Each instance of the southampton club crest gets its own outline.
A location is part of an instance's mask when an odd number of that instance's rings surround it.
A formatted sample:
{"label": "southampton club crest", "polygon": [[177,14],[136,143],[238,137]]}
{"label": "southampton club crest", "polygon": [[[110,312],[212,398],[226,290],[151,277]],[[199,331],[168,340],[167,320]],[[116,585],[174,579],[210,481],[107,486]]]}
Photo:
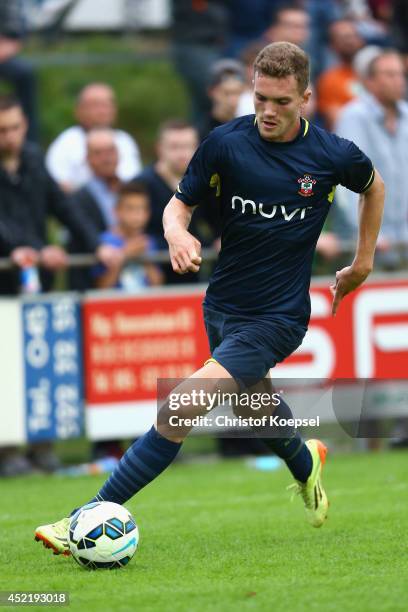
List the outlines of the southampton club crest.
{"label": "southampton club crest", "polygon": [[305,197],[309,197],[315,194],[313,192],[313,187],[316,183],[316,180],[311,177],[310,175],[306,174],[301,178],[299,178],[297,182],[300,186],[300,189],[298,191],[299,194]]}

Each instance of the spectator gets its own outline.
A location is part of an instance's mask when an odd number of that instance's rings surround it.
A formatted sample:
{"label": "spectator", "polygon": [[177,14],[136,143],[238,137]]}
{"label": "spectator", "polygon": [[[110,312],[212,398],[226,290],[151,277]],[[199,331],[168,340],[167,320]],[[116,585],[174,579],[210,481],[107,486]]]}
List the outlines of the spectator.
{"label": "spectator", "polygon": [[[78,124],[63,131],[49,147],[46,158],[47,167],[51,175],[65,191],[72,191],[81,187],[88,181],[91,175],[91,171],[86,161],[86,134],[90,129],[103,127],[111,128],[116,121],[117,111],[115,96],[111,87],[103,83],[91,83],[82,89],[78,97],[75,111]],[[141,170],[141,160],[138,147],[133,138],[127,133],[121,130],[115,130],[115,139],[119,154],[118,176],[123,181],[129,180]]]}
{"label": "spectator", "polygon": [[28,119],[27,138],[35,143],[38,138],[38,128],[37,107],[36,80],[33,69],[30,63],[18,57],[23,45],[22,39],[23,31],[23,17],[21,13],[21,5],[14,0],[1,0],[0,5],[0,79],[10,83],[14,89],[14,93],[20,102]]}
{"label": "spectator", "polygon": [[94,271],[96,279],[96,286],[100,288],[120,288],[128,291],[135,292],[146,286],[153,286],[163,284],[163,274],[157,266],[151,263],[140,264],[130,261],[141,254],[148,254],[154,251],[156,247],[153,238],[147,234],[146,230],[150,215],[150,204],[148,192],[143,183],[139,181],[134,181],[121,186],[115,210],[116,216],[116,224],[101,235],[101,242],[119,250],[122,257],[118,260],[118,265],[109,269],[100,263]]}
{"label": "spectator", "polygon": [[[335,132],[346,138],[352,137],[355,143],[365,151],[381,174],[387,187],[383,221],[378,242],[376,265],[384,269],[398,269],[406,264],[408,252],[408,193],[401,186],[408,173],[408,157],[407,153],[408,131],[408,105],[404,99],[406,84],[403,61],[397,51],[377,48],[365,48],[357,54],[355,61],[366,90],[358,99],[346,105],[340,115]],[[339,203],[343,208],[351,234],[355,236],[358,210],[357,199],[352,193],[339,188]],[[399,242],[400,248],[394,248]],[[400,247],[405,242],[405,248]]]}
{"label": "spectator", "polygon": [[[342,0],[343,8],[345,16],[355,20],[360,34],[367,44],[385,46],[391,44],[388,28],[388,23],[385,21],[379,21],[374,18],[374,13],[378,14],[375,5],[379,4],[378,0],[371,1],[369,0]],[[382,19],[384,19],[385,15],[384,10]],[[384,0],[382,5],[386,6]]]}
{"label": "spectator", "polygon": [[[214,129],[236,118],[240,99],[245,89],[245,68],[240,62],[230,59],[224,59],[217,62],[211,67],[208,95],[211,102],[210,112],[202,126],[201,139],[205,137]],[[220,213],[217,198],[213,193],[213,206],[200,207],[196,214],[196,221],[198,229],[205,234],[205,241],[219,251],[221,246],[220,237]],[[208,266],[207,275],[212,272],[213,266]]]}
{"label": "spectator", "polygon": [[[151,216],[146,232],[153,237],[159,249],[167,249],[168,246],[163,233],[162,217],[164,209],[173,195],[198,145],[198,134],[192,124],[177,119],[164,122],[159,128],[156,148],[157,154],[157,161],[146,168],[137,178],[145,184],[149,194],[151,206]],[[170,265],[165,265],[163,269],[167,283],[188,283],[197,282],[197,275],[190,273],[183,275],[175,274]],[[193,216],[189,231],[198,237],[197,218],[197,210]]]}
{"label": "spectator", "polygon": [[310,18],[308,12],[299,5],[291,4],[281,6],[276,12],[272,23],[266,31],[264,37],[266,44],[276,42],[285,41],[293,43],[303,48],[308,44],[310,37]]}
{"label": "spectator", "polygon": [[[104,128],[94,128],[87,133],[86,140],[86,159],[92,174],[87,183],[80,189],[69,196],[69,200],[73,209],[79,210],[98,235],[114,225],[115,221],[115,207],[120,184],[118,173],[119,154],[115,140],[115,133],[112,129]],[[71,289],[82,291],[92,288],[94,283],[94,279],[90,268],[74,268],[69,270],[69,283]],[[87,244],[80,236],[73,234],[70,238],[68,248],[70,253],[86,253],[91,252]]]}
{"label": "spectator", "polygon": [[358,51],[363,47],[364,42],[359,34],[355,24],[351,19],[341,19],[333,23],[329,29],[329,35],[330,45],[337,58],[337,65],[323,72],[319,78],[317,84],[318,109],[327,129],[333,129],[338,117],[341,108],[355,97],[361,89],[358,77],[353,68],[353,60]]}
{"label": "spectator", "polygon": [[153,237],[160,249],[167,248],[167,244],[163,234],[162,216],[165,207],[177,188],[180,181],[184,174],[188,164],[198,145],[198,134],[192,124],[178,119],[173,119],[162,123],[159,127],[156,148],[157,158],[156,162],[146,168],[137,178],[145,183],[149,192],[151,207],[151,214],[147,230]]}
{"label": "spectator", "polygon": [[204,138],[213,129],[235,118],[237,114],[238,104],[245,87],[245,77],[244,66],[236,60],[224,59],[217,62],[212,66],[210,76],[208,94],[211,104],[210,112],[202,126],[201,137]]}
{"label": "spectator", "polygon": [[[1,272],[0,277],[0,294],[16,295],[19,291],[21,271],[28,263],[32,266],[42,265],[41,284],[43,290],[50,289],[53,271],[66,266],[67,260],[66,254],[60,247],[47,244],[46,223],[49,215],[54,216],[74,233],[80,235],[90,250],[94,250],[104,263],[111,265],[118,255],[110,247],[99,245],[99,238],[79,212],[68,205],[66,198],[45,169],[42,156],[34,144],[24,143],[28,126],[21,104],[15,99],[3,96],[0,100],[0,256],[9,256],[17,268],[13,271]],[[9,476],[29,472],[33,465],[44,470],[53,470],[58,464],[57,458],[49,445],[33,446],[30,450],[31,462],[15,449],[2,449],[0,457],[0,474]]]}
{"label": "spectator", "polygon": [[[239,61],[228,59],[224,59],[216,62],[211,68],[208,94],[211,104],[210,112],[202,126],[201,139],[207,136],[210,131],[237,117],[238,105],[245,88],[245,68]],[[200,207],[196,214],[196,221],[199,232],[204,233],[206,243],[219,250],[221,245],[220,240],[220,213],[216,196],[214,194],[212,206]],[[211,273],[213,266],[208,267],[207,274]]]}
{"label": "spectator", "polygon": [[208,113],[209,105],[207,94],[207,90],[210,68],[216,60],[221,58],[228,36],[228,10],[229,0],[172,0],[172,9],[173,25],[172,29],[173,49],[173,60],[177,70],[185,82],[190,95],[191,105],[191,119],[195,126],[200,127],[202,116]]}
{"label": "spectator", "polygon": [[243,64],[245,72],[245,85],[239,99],[236,115],[237,117],[254,113],[253,89],[254,69],[254,62],[258,54],[264,46],[263,42],[258,41],[251,44],[242,51],[240,58]]}
{"label": "spectator", "polygon": [[311,56],[311,69],[312,81],[315,82],[323,70],[329,67],[328,58],[329,55],[327,46],[328,44],[328,32],[330,24],[344,15],[337,0],[304,0],[303,4],[309,15],[310,21],[310,36],[308,44],[308,50]]}
{"label": "spectator", "polygon": [[[26,254],[45,269],[42,275],[42,286],[45,291],[51,287],[51,272],[67,264],[66,253],[59,246],[47,245],[46,221],[49,215],[55,216],[64,226],[79,236],[92,252],[97,252],[98,256],[109,262],[113,251],[99,246],[99,236],[78,209],[70,207],[66,198],[45,168],[42,156],[36,146],[25,142],[27,122],[20,104],[15,98],[3,97],[0,102],[0,251],[2,256],[10,256],[18,267]],[[15,272],[3,272],[1,276],[0,293],[5,294],[16,294],[19,290],[19,279]]]}

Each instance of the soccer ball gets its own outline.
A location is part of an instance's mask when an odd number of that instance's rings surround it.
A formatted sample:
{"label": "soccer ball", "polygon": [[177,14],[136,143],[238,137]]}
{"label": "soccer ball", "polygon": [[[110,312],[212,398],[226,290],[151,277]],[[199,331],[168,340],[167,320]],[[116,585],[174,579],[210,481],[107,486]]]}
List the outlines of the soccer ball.
{"label": "soccer ball", "polygon": [[134,519],[126,508],[113,502],[94,502],[86,505],[77,510],[71,518],[69,532],[69,545],[72,556],[80,565],[89,569],[110,569],[123,567],[131,560],[137,548],[139,537],[138,528]]}

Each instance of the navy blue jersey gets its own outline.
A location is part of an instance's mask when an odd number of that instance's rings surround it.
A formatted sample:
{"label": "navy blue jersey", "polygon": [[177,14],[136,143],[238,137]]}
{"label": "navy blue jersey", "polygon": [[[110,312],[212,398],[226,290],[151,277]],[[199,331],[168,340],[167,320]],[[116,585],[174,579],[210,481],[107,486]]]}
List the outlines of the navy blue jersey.
{"label": "navy blue jersey", "polygon": [[341,184],[358,193],[365,192],[375,178],[372,163],[353,143],[317,127],[303,119],[296,139],[286,143],[265,141],[260,135],[253,114],[230,122],[214,130],[202,143],[193,157],[176,193],[177,198],[188,205],[214,205],[215,198],[209,197],[214,189],[220,206],[222,223],[221,250],[218,262],[207,289],[205,304],[211,308],[228,314],[261,315],[268,318],[283,318],[294,323],[307,324],[310,316],[309,289],[313,256],[317,241],[332,202],[336,185]]}

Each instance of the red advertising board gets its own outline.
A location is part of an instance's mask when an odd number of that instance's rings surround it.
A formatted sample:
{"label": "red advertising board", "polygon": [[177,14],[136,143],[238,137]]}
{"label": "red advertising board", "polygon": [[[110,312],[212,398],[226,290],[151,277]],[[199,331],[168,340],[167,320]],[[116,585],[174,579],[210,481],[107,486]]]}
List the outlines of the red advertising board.
{"label": "red advertising board", "polygon": [[194,292],[177,295],[161,294],[157,296],[126,298],[122,296],[86,301],[83,308],[84,336],[85,394],[86,403],[94,405],[156,399],[157,378],[185,378],[203,365],[203,361],[209,357],[208,348],[201,311],[203,293]]}
{"label": "red advertising board", "polygon": [[[155,399],[157,378],[183,378],[199,368],[209,356],[201,309],[203,293],[181,290],[179,295],[164,292],[136,297],[91,298],[83,304],[86,399],[87,405],[119,404],[123,402],[141,402]],[[274,370],[275,375],[281,377],[308,378],[405,378],[408,372],[408,279],[391,279],[369,281],[359,290],[345,298],[335,318],[330,315],[332,299],[327,280],[313,283],[311,291],[312,315],[308,332],[299,350]]]}
{"label": "red advertising board", "polygon": [[379,281],[375,280],[369,281],[361,288],[345,297],[335,317],[331,315],[332,296],[327,282],[314,282],[311,289],[312,315],[308,331],[300,348],[274,371],[276,375],[297,378],[322,378],[326,379],[359,378],[381,379],[392,378],[406,378],[408,373],[408,279],[389,279]]}

